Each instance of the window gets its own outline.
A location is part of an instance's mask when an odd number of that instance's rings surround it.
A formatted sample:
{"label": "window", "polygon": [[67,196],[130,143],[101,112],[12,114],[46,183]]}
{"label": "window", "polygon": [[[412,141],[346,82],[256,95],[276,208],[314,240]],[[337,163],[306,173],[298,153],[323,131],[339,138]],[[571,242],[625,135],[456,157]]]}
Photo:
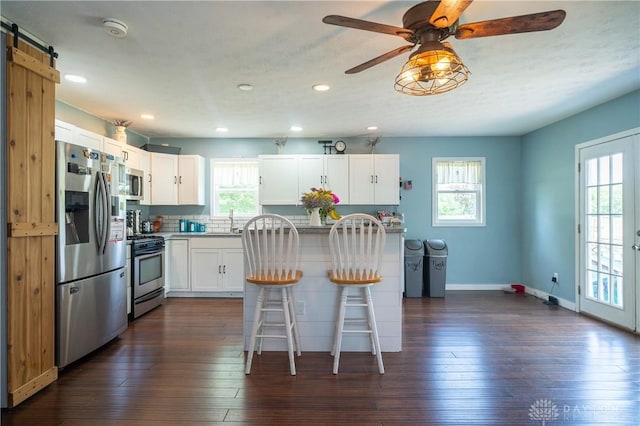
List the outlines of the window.
{"label": "window", "polygon": [[259,200],[258,196],[259,184],[259,164],[257,159],[211,159],[211,175],[211,216],[228,216],[231,209],[235,216],[253,216],[259,213]]}
{"label": "window", "polygon": [[484,186],[485,158],[433,158],[432,167],[433,180],[432,203],[432,226],[485,226],[485,190]]}

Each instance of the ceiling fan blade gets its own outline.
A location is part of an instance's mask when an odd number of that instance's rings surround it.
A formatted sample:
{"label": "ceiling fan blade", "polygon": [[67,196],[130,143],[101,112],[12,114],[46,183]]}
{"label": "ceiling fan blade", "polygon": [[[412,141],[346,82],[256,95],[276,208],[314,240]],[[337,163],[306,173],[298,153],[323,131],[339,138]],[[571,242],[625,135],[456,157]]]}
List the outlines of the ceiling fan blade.
{"label": "ceiling fan blade", "polygon": [[485,21],[461,25],[457,29],[455,35],[456,39],[464,39],[520,33],[551,30],[562,24],[566,14],[564,10],[550,11]]}
{"label": "ceiling fan blade", "polygon": [[393,50],[352,68],[346,71],[345,70],[345,74],[353,74],[358,73],[383,62],[393,58],[407,51],[410,51],[416,45],[406,45],[399,48]]}
{"label": "ceiling fan blade", "polygon": [[329,24],[357,29],[375,32],[393,35],[401,37],[408,41],[413,35],[413,31],[409,29],[368,21],[337,15],[329,15],[323,18],[322,22]]}
{"label": "ceiling fan blade", "polygon": [[430,18],[430,24],[438,28],[444,28],[453,25],[459,17],[472,2],[472,0],[442,0]]}

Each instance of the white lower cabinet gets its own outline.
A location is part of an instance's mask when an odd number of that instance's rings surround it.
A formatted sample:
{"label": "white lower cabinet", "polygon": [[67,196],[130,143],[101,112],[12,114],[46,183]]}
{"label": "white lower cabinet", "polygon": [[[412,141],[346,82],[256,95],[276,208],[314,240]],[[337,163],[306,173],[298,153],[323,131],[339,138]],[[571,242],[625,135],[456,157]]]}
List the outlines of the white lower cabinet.
{"label": "white lower cabinet", "polygon": [[244,289],[243,254],[241,239],[237,237],[202,237],[186,238],[185,240],[167,240],[167,273],[168,291],[167,296],[190,297],[220,297],[241,296]]}
{"label": "white lower cabinet", "polygon": [[190,291],[189,272],[189,239],[170,239],[166,241],[165,257],[166,271],[165,278],[166,292],[183,291]]}
{"label": "white lower cabinet", "polygon": [[132,282],[131,273],[132,269],[131,262],[131,245],[127,243],[126,250],[126,257],[125,270],[126,274],[127,292],[127,314],[131,314],[131,309],[132,287],[131,289]]}

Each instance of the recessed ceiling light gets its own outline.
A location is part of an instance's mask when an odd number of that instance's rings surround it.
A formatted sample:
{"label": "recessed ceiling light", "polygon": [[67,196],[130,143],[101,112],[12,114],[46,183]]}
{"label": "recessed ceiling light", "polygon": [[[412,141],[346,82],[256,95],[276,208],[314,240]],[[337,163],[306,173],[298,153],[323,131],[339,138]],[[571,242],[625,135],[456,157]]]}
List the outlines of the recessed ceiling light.
{"label": "recessed ceiling light", "polygon": [[292,131],[301,131],[303,130],[302,127],[298,126],[291,126],[290,129]]}
{"label": "recessed ceiling light", "polygon": [[250,84],[240,84],[236,87],[240,90],[245,91],[249,91],[253,90],[254,87]]}
{"label": "recessed ceiling light", "polygon": [[367,130],[372,130],[370,131],[376,130],[379,128],[376,126],[369,126],[368,125]]}
{"label": "recessed ceiling light", "polygon": [[79,75],[70,74],[66,74],[65,77],[66,80],[71,82],[78,83],[85,83],[87,82],[86,78]]}
{"label": "recessed ceiling light", "polygon": [[216,130],[218,132],[225,133],[223,132],[228,132],[228,128],[224,127],[217,127]]}
{"label": "recessed ceiling light", "polygon": [[155,118],[154,115],[150,114],[141,114],[141,118],[149,120],[153,120]]}
{"label": "recessed ceiling light", "polygon": [[313,90],[320,92],[327,91],[330,89],[330,86],[325,84],[316,84],[312,86]]}

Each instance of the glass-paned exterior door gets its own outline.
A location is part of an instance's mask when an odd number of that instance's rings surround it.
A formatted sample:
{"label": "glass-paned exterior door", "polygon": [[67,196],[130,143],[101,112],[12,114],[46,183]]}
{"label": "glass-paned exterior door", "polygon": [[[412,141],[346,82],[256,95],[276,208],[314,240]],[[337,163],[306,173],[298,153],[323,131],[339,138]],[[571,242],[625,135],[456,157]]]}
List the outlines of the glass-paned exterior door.
{"label": "glass-paned exterior door", "polygon": [[637,136],[630,136],[580,149],[580,222],[581,226],[580,241],[580,310],[630,329],[636,329],[636,253],[633,247],[637,228],[636,175],[639,171],[640,167],[636,160]]}

